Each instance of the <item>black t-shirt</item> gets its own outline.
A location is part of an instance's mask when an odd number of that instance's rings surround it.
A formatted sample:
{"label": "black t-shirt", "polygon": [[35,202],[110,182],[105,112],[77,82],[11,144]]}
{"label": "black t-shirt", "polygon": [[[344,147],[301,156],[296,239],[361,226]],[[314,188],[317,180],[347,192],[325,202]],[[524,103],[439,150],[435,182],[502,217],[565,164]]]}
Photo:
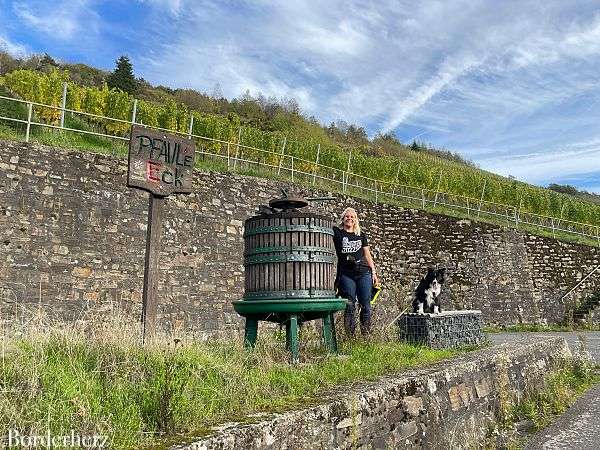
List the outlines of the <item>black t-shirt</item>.
{"label": "black t-shirt", "polygon": [[369,246],[366,234],[363,231],[359,237],[355,233],[351,233],[334,226],[334,243],[338,260],[338,272],[351,276],[361,274],[369,271],[370,269],[364,255],[364,247]]}

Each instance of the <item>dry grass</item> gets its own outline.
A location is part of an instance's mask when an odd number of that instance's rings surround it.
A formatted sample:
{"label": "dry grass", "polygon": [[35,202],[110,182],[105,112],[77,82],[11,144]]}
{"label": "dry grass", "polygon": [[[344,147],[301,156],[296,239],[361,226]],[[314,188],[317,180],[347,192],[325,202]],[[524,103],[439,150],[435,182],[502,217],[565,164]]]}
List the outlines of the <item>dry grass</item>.
{"label": "dry grass", "polygon": [[257,412],[284,410],[315,402],[337,385],[373,379],[381,375],[447,358],[457,353],[453,351],[437,351],[395,342],[394,336],[375,336],[367,342],[362,340],[346,341],[341,344],[342,357],[328,357],[312,327],[306,328],[302,337],[301,364],[293,366],[288,363],[289,354],[284,350],[285,336],[279,332],[263,333],[255,351],[245,351],[239,339],[228,341],[198,342],[194,334],[160,334],[142,346],[140,328],[135,321],[127,320],[117,311],[96,317],[86,313],[70,325],[53,321],[38,312],[3,325],[1,340],[0,385],[4,393],[0,398],[0,427],[19,430],[23,433],[62,435],[72,429],[83,435],[105,435],[110,438],[111,448],[137,448],[187,433],[197,433],[210,426]]}

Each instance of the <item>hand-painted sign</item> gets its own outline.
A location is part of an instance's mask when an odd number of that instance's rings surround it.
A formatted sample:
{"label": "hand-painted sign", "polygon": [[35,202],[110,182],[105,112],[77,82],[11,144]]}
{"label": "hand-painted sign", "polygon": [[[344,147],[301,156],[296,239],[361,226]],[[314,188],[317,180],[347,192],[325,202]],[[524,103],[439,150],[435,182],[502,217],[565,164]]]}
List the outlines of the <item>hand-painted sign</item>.
{"label": "hand-painted sign", "polygon": [[149,201],[143,293],[142,318],[143,326],[143,340],[149,334],[154,334],[157,314],[159,266],[158,262],[161,245],[161,217],[163,206],[166,201],[165,197],[173,193],[190,193],[192,189],[192,175],[194,163],[195,149],[194,141],[175,135],[151,130],[135,125],[132,129],[129,149],[128,182],[129,187],[140,188],[150,192]]}
{"label": "hand-painted sign", "polygon": [[192,175],[194,163],[195,149],[194,141],[175,135],[147,129],[136,125],[132,127],[129,151],[128,180],[128,186],[144,189],[157,196],[167,196],[173,193],[190,193],[192,189]]}

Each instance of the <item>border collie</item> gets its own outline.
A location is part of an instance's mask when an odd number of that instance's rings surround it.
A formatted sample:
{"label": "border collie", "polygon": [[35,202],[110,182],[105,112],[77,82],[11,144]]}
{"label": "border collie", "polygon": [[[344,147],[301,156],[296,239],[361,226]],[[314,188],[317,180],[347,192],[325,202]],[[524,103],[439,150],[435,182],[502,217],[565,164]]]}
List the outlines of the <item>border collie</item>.
{"label": "border collie", "polygon": [[415,297],[412,304],[413,312],[421,314],[426,313],[432,313],[436,314],[441,312],[440,295],[445,276],[445,268],[439,269],[428,268],[428,272],[421,280],[415,292]]}

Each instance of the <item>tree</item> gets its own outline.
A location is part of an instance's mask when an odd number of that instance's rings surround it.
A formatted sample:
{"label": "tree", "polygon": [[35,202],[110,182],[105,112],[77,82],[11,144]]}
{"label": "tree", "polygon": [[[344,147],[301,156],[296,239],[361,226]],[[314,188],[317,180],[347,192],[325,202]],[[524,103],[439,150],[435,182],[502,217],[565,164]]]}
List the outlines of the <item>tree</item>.
{"label": "tree", "polygon": [[21,63],[21,61],[12,57],[11,55],[4,51],[0,51],[0,76],[10,72],[19,68]]}
{"label": "tree", "polygon": [[350,125],[346,133],[346,138],[348,143],[355,144],[363,144],[365,145],[369,143],[367,134],[364,128],[353,125]]}
{"label": "tree", "polygon": [[564,194],[575,195],[579,194],[579,192],[574,186],[570,185],[563,185],[552,183],[548,185],[548,189]]}
{"label": "tree", "polygon": [[109,76],[107,80],[107,85],[111,88],[116,88],[131,94],[135,94],[137,90],[137,85],[131,62],[127,56],[121,56],[116,62],[116,68]]}
{"label": "tree", "polygon": [[103,83],[109,77],[109,73],[81,63],[76,63],[74,64],[62,64],[61,66],[63,70],[68,70],[72,81],[79,85],[91,87],[101,88]]}
{"label": "tree", "polygon": [[212,92],[210,96],[211,97],[214,99],[219,100],[224,98],[220,84],[220,83],[217,82],[214,86]]}
{"label": "tree", "polygon": [[49,55],[46,53],[44,53],[40,60],[37,70],[42,71],[48,73],[59,66],[55,60]]}
{"label": "tree", "polygon": [[[384,154],[389,155],[400,155],[402,150],[405,148],[397,138],[393,132],[389,132],[384,134],[379,133],[373,138],[372,143],[373,147],[381,149]],[[376,151],[372,154],[376,154],[379,152]]]}

